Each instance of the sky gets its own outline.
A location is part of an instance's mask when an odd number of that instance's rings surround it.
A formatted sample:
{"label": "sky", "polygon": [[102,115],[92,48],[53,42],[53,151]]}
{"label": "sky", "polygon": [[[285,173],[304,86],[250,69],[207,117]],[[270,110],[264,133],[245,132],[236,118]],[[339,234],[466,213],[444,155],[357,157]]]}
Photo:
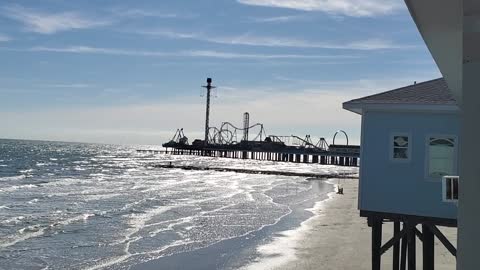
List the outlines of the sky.
{"label": "sky", "polygon": [[201,138],[205,119],[205,90],[201,87],[210,76],[216,88],[212,99],[211,127],[227,121],[242,127],[243,112],[250,112],[250,123],[263,123],[267,134],[324,137],[330,142],[336,130],[346,130],[352,143],[358,143],[360,134],[360,117],[342,109],[342,102],[441,76],[402,0],[137,0],[133,1],[3,0],[0,6],[0,138],[33,139],[124,144],[160,144],[169,140],[178,128],[183,128],[190,139]]}

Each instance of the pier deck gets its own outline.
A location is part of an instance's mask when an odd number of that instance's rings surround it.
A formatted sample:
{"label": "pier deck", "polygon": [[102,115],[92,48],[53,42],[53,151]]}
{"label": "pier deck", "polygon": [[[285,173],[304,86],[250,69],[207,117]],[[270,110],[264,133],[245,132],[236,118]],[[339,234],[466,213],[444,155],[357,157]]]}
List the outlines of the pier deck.
{"label": "pier deck", "polygon": [[282,147],[280,148],[273,145],[261,145],[261,147],[255,147],[255,145],[210,145],[206,146],[184,145],[180,145],[170,148],[164,148],[167,150],[137,150],[138,153],[144,153],[182,155],[187,155],[243,159],[263,160],[283,162],[304,163],[309,163],[327,165],[349,166],[354,167],[359,166],[360,146],[336,145],[331,145],[329,150],[322,150],[314,148]]}

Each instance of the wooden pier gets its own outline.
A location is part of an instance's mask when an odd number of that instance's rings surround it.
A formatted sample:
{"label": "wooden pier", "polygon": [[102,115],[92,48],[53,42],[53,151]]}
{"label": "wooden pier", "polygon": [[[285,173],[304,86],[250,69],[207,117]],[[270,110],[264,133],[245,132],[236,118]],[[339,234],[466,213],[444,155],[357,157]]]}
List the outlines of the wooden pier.
{"label": "wooden pier", "polygon": [[329,151],[322,151],[312,148],[303,148],[287,147],[280,149],[267,149],[263,147],[259,149],[251,148],[240,148],[236,146],[232,146],[218,145],[220,146],[211,145],[204,147],[200,147],[192,145],[183,145],[185,146],[161,150],[136,150],[140,153],[165,154],[178,155],[186,155],[241,159],[262,160],[269,161],[316,164],[329,165],[346,166],[355,167],[359,166],[360,146],[331,145]]}

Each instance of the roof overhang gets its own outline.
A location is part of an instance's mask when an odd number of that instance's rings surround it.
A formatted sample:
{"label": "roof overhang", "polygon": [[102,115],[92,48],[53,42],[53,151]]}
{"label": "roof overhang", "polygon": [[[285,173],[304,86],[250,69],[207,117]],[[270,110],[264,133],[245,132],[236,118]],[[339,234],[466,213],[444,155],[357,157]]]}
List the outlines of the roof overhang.
{"label": "roof overhang", "polygon": [[445,79],[453,92],[456,99],[460,104],[462,103],[463,73],[463,64],[475,62],[480,63],[480,23],[480,1],[475,0],[405,0],[407,6],[425,42]]}
{"label": "roof overhang", "polygon": [[408,112],[431,113],[458,113],[460,108],[456,105],[445,105],[413,104],[397,104],[375,103],[356,103],[346,102],[342,104],[344,109],[361,115],[366,111],[373,111],[396,112]]}
{"label": "roof overhang", "polygon": [[446,80],[456,99],[456,100],[461,101],[462,82],[463,50],[463,16],[462,1],[458,0],[405,0],[408,8],[426,44],[442,74]]}

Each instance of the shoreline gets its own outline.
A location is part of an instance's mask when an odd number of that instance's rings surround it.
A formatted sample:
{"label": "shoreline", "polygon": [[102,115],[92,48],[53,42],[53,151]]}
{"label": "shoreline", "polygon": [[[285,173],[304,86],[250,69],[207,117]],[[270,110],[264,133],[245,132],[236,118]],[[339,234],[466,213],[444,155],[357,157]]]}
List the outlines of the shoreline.
{"label": "shoreline", "polygon": [[[256,250],[261,256],[254,261],[239,269],[242,270],[252,270],[271,269],[275,269],[297,259],[296,251],[301,243],[302,238],[306,232],[312,229],[309,224],[314,220],[322,216],[321,212],[327,203],[334,198],[338,185],[333,182],[337,178],[330,179],[325,183],[332,185],[334,190],[328,193],[326,198],[317,202],[310,208],[304,210],[312,213],[311,217],[301,222],[299,226],[290,230],[279,232],[273,238],[271,242],[257,247]],[[278,250],[280,246],[282,250]]]}
{"label": "shoreline", "polygon": [[[265,256],[253,262],[243,269],[248,270],[266,269],[271,270],[286,270],[303,269],[308,270],[321,269],[328,270],[349,269],[364,270],[371,269],[371,230],[368,226],[365,218],[360,217],[357,209],[358,193],[358,179],[330,179],[329,183],[339,186],[333,181],[339,181],[344,189],[344,195],[329,193],[329,199],[319,202],[311,209],[315,215],[303,222],[298,228],[278,234],[274,241],[266,245],[257,247],[259,251],[263,251]],[[435,238],[435,251],[436,269],[444,270],[455,269],[456,260],[442,244]],[[390,269],[392,265],[391,249],[382,256],[382,269]],[[383,243],[392,237],[393,227],[391,223],[384,223]],[[439,227],[450,241],[455,240],[457,232],[455,228],[447,228]],[[417,243],[417,262],[419,268],[422,264],[421,243]],[[284,254],[286,249],[288,253]]]}
{"label": "shoreline", "polygon": [[276,236],[286,231],[294,231],[304,222],[314,216],[311,210],[319,203],[329,199],[329,195],[334,191],[334,185],[328,181],[315,179],[310,180],[318,183],[311,183],[318,189],[326,191],[314,199],[304,200],[291,208],[291,212],[279,219],[276,223],[263,226],[262,228],[241,236],[224,240],[203,248],[147,261],[139,264],[132,265],[130,269],[195,269],[243,269],[249,265],[252,261],[261,259],[262,254],[258,252],[258,247],[275,240]]}

